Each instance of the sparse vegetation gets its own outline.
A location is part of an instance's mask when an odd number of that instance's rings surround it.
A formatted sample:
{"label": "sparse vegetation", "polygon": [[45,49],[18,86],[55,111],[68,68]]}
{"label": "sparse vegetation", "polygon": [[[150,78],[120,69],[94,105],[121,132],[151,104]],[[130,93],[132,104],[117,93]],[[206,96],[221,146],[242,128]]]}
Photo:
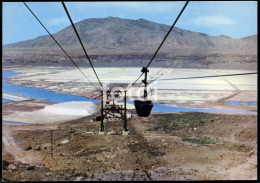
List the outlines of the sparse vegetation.
{"label": "sparse vegetation", "polygon": [[195,144],[203,145],[214,144],[219,144],[228,149],[232,151],[245,152],[247,152],[253,149],[252,147],[247,146],[244,144],[233,143],[228,141],[222,141],[218,139],[213,139],[209,137],[205,136],[199,137],[190,136],[192,137],[183,137],[181,138],[182,140],[183,141]]}
{"label": "sparse vegetation", "polygon": [[186,142],[198,144],[202,145],[209,144],[215,144],[219,141],[215,139],[214,139],[204,136],[202,137],[182,137],[182,141],[186,141]]}
{"label": "sparse vegetation", "polygon": [[214,118],[212,114],[206,113],[191,112],[187,113],[181,113],[171,114],[155,115],[155,119],[162,124],[163,128],[166,132],[170,132],[174,130],[178,130],[184,128],[190,127],[192,128],[197,127],[205,123],[210,122]]}
{"label": "sparse vegetation", "polygon": [[246,144],[241,144],[228,142],[224,142],[225,147],[230,150],[232,151],[247,152],[253,149],[254,148],[244,145]]}

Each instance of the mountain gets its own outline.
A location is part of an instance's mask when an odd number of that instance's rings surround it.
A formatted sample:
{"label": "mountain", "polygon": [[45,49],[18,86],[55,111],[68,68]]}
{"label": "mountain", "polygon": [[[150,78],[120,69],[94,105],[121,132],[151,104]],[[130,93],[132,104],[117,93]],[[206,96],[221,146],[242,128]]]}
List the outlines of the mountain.
{"label": "mountain", "polygon": [[[112,17],[106,18],[92,18],[81,21],[75,24],[83,43],[95,66],[145,66],[150,60],[170,28],[170,26],[156,23],[144,19],[132,20]],[[180,29],[175,26],[157,55],[154,62],[151,66],[159,66],[207,68],[213,68],[217,67],[226,68],[241,68],[241,66],[248,68],[255,68],[257,61],[257,35],[240,39],[236,39],[226,36],[211,36],[201,33]],[[3,65],[19,65],[23,64],[36,65],[71,65],[68,59],[48,34],[34,39],[11,44],[3,46]],[[53,35],[56,39],[68,53],[79,65],[86,66],[88,61],[86,59],[72,26],[69,26]]]}

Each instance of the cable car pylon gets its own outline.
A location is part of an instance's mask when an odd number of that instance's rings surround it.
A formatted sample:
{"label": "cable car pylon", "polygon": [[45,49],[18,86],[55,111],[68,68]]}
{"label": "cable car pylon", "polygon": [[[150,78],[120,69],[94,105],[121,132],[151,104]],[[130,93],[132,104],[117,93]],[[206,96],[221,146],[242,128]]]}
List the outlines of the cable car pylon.
{"label": "cable car pylon", "polygon": [[[129,132],[127,126],[127,104],[126,100],[127,96],[127,92],[125,89],[124,91],[122,90],[113,91],[109,90],[103,91],[105,90],[101,90],[101,116],[96,117],[96,121],[101,121],[100,126],[101,124],[99,133],[100,135],[104,135],[106,134],[104,126],[104,120],[108,121],[107,122],[111,120],[113,121],[118,120],[123,120],[123,135],[128,135]],[[123,96],[124,104],[115,103],[116,100],[117,102],[116,98],[121,98],[122,100],[121,96]],[[105,92],[105,97],[104,95]]]}

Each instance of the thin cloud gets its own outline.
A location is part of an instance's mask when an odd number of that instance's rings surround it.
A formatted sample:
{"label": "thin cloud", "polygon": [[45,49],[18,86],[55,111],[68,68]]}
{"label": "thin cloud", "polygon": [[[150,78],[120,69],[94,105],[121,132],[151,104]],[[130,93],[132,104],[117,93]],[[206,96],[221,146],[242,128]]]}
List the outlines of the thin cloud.
{"label": "thin cloud", "polygon": [[220,25],[233,25],[234,23],[234,21],[233,20],[223,16],[210,15],[212,16],[201,16],[195,19],[192,19],[192,23],[198,26],[202,26],[209,27]]}
{"label": "thin cloud", "polygon": [[68,18],[66,17],[57,17],[59,18],[55,18],[51,20],[48,22],[49,24],[54,26],[67,25],[69,24]]}

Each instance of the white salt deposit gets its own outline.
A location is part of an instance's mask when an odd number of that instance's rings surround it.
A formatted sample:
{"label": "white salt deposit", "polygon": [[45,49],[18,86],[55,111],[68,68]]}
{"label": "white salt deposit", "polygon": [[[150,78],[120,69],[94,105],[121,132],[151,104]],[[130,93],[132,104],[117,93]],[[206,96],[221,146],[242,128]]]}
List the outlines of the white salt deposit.
{"label": "white salt deposit", "polygon": [[3,93],[2,96],[3,99],[6,99],[12,101],[21,101],[30,100],[30,98],[19,96],[15,96],[17,95]]}
{"label": "white salt deposit", "polygon": [[97,112],[99,107],[95,104],[91,102],[83,101],[74,101],[72,102],[67,102],[45,106],[45,108],[40,110],[29,112],[19,112],[19,111],[9,115],[4,116],[3,120],[10,121],[16,121],[30,123],[39,123],[37,124],[44,123],[49,123],[62,122],[72,120],[91,115]]}
{"label": "white salt deposit", "polygon": [[74,101],[70,102],[66,102],[57,104],[50,105],[45,107],[42,111],[50,113],[61,114],[67,115],[71,115],[84,116],[91,115],[97,112],[98,108],[99,107],[95,104],[91,102],[83,101]]}

